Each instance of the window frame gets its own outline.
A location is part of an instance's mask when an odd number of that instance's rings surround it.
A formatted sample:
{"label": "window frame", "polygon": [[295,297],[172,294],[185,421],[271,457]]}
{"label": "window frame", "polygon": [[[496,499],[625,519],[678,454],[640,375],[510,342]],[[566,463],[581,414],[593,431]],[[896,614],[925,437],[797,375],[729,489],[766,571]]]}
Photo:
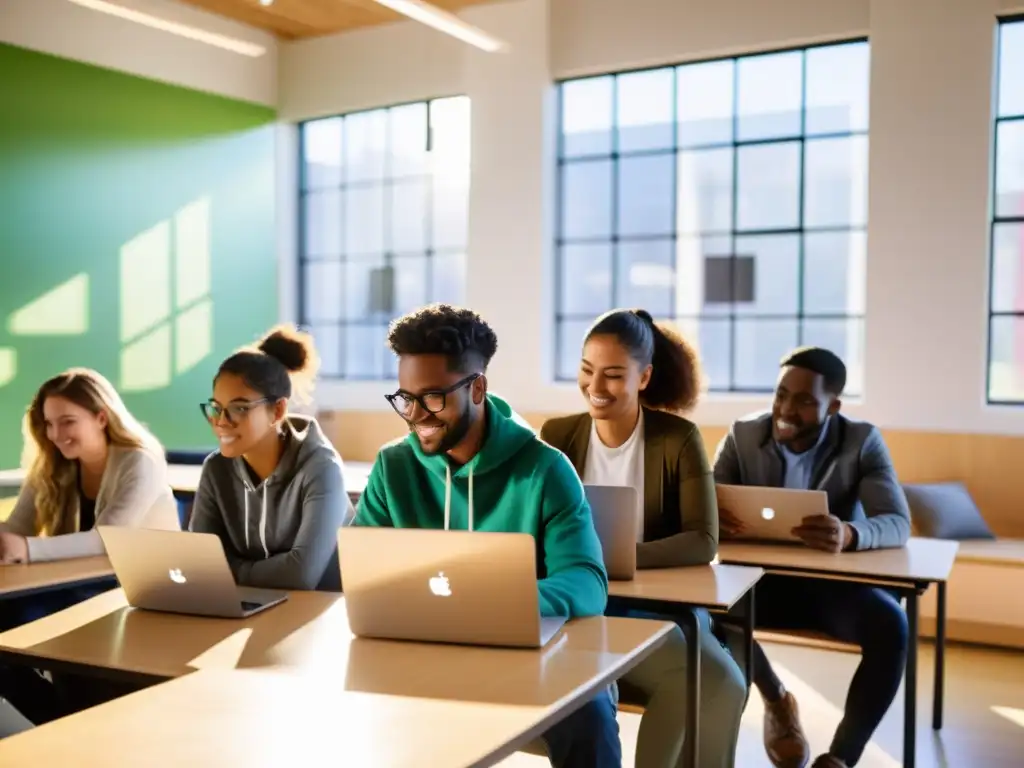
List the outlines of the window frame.
{"label": "window frame", "polygon": [[[308,187],[306,155],[306,125],[324,120],[341,119],[343,127],[348,117],[382,111],[386,113],[406,107],[424,105],[426,110],[425,121],[426,129],[424,138],[427,152],[431,151],[434,144],[431,116],[436,102],[464,97],[470,105],[470,127],[472,103],[467,93],[451,93],[355,109],[340,113],[314,116],[298,122],[297,158],[298,162],[297,184],[296,235],[298,275],[296,280],[298,327],[310,332],[316,327],[330,327],[338,330],[339,375],[320,373],[320,379],[336,382],[369,382],[390,381],[396,377],[388,370],[386,359],[384,366],[373,375],[351,375],[345,365],[348,327],[377,328],[381,326],[379,321],[340,318],[329,323],[313,321],[308,316],[307,292],[308,284],[307,268],[310,263],[329,262],[333,259],[309,255],[306,234],[306,200],[309,195],[328,189],[342,192],[340,216],[344,210],[344,192],[354,187],[379,187],[386,191],[398,181],[420,178],[426,182],[424,215],[429,223],[434,213],[434,189],[429,170],[418,176],[396,177],[391,174],[390,161],[391,136],[389,126],[385,146],[384,171],[378,179],[348,181],[343,170],[338,184],[314,188]],[[435,247],[431,230],[422,252],[397,252],[386,246],[379,253],[384,267],[394,267],[397,260],[413,255],[424,257],[427,303],[433,300],[430,290],[431,278],[435,257],[467,252],[465,245],[460,249]],[[389,227],[391,204],[386,193],[382,204],[384,229]],[[343,266],[353,257],[342,248],[336,260]],[[344,221],[340,237],[345,238]],[[340,300],[344,302],[343,289]]]}
{"label": "window frame", "polygon": [[[674,224],[670,235],[632,235],[624,238],[619,235],[617,192],[621,157],[673,155],[672,210],[676,212],[678,203],[678,159],[681,151],[732,150],[730,216],[729,231],[683,233],[695,237],[728,237],[734,246],[737,238],[770,235],[793,235],[799,239],[796,280],[798,311],[794,314],[737,314],[734,301],[728,314],[718,316],[703,314],[681,315],[677,312],[676,295],[672,295],[672,316],[654,318],[675,324],[679,320],[728,320],[730,341],[729,380],[727,387],[709,386],[709,393],[726,395],[771,394],[775,386],[755,387],[737,386],[736,318],[755,320],[794,320],[797,328],[797,346],[803,343],[805,319],[818,320],[859,321],[863,347],[866,313],[804,313],[805,236],[809,233],[862,233],[866,238],[869,224],[866,210],[864,224],[806,228],[805,221],[806,146],[809,141],[863,137],[868,141],[868,161],[870,157],[870,114],[866,129],[807,134],[807,53],[814,50],[867,43],[870,58],[870,37],[862,35],[808,44],[774,48],[562,78],[555,81],[557,119],[553,253],[554,296],[552,360],[553,380],[557,385],[575,381],[560,375],[563,323],[585,321],[583,315],[562,312],[562,270],[563,248],[567,245],[584,244],[609,245],[613,248],[610,289],[613,307],[617,293],[618,274],[616,252],[619,242],[670,241],[674,246],[680,239],[679,227]],[[738,150],[743,147],[799,143],[798,218],[795,228],[740,229],[737,225],[738,197]],[[739,139],[739,61],[745,58],[801,52],[801,94],[799,130],[792,134],[756,139]],[[727,61],[733,62],[732,83],[731,140],[679,146],[679,67]],[[618,79],[622,76],[660,70],[672,70],[672,144],[667,148],[619,151]],[[565,238],[562,231],[565,202],[564,169],[566,165],[602,159],[611,161],[611,222],[609,235],[591,238]],[[612,78],[610,151],[566,157],[563,124],[564,84],[608,77]],[[678,273],[677,250],[673,249],[673,274]],[[862,392],[853,392],[852,398],[862,397]],[[733,246],[732,260],[738,256]]]}

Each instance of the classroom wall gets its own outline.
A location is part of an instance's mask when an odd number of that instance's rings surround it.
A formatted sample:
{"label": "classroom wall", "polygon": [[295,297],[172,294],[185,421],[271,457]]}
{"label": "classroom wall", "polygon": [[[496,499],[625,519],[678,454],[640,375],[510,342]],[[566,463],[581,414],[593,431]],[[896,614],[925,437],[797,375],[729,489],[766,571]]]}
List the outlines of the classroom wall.
{"label": "classroom wall", "polygon": [[275,251],[275,114],[272,109],[0,44],[0,259],[8,276],[0,284],[0,425],[0,467],[16,466],[20,450],[20,417],[41,381],[67,367],[78,364],[97,368],[120,389],[130,409],[170,448],[201,447],[212,442],[197,405],[207,397],[216,363],[239,344],[246,342],[277,320],[277,261]]}
{"label": "classroom wall", "polygon": [[[291,121],[443,95],[467,93],[474,103],[467,301],[494,325],[501,343],[488,378],[533,422],[582,407],[576,387],[552,381],[552,193],[555,122],[552,81],[561,78],[867,36],[872,42],[868,261],[864,396],[845,410],[882,426],[905,480],[964,479],[1002,532],[1024,532],[1017,510],[1016,469],[1024,459],[1024,408],[986,406],[985,397],[991,123],[996,15],[1024,10],[1019,0],[848,0],[826,3],[809,0],[519,0],[467,9],[464,18],[511,43],[508,53],[489,56],[421,26],[405,23],[281,46],[280,112]],[[322,382],[317,401],[345,457],[369,460],[383,441],[402,433],[402,425],[381,396],[394,382]],[[693,415],[712,447],[731,420],[767,405],[764,397],[716,394],[706,396]]]}

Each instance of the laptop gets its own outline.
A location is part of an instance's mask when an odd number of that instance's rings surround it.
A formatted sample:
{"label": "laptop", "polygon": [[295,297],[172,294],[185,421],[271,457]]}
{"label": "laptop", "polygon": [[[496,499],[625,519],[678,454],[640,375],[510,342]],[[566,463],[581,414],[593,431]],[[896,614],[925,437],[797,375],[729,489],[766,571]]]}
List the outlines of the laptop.
{"label": "laptop", "polygon": [[716,489],[719,509],[727,509],[744,524],[745,529],[742,534],[730,538],[784,542],[800,542],[799,538],[792,534],[792,529],[800,525],[806,516],[827,515],[829,511],[827,492],[819,490],[805,490],[769,487],[717,484]]}
{"label": "laptop", "polygon": [[246,618],[287,600],[287,592],[236,586],[220,538],[213,534],[111,526],[97,526],[109,559],[130,606],[147,610],[228,618]]}
{"label": "laptop", "polygon": [[601,544],[605,566],[610,580],[632,580],[635,576],[637,534],[640,524],[637,502],[637,491],[634,487],[618,486],[584,485],[585,493],[591,510],[594,523]]}
{"label": "laptop", "polygon": [[536,561],[537,540],[530,534],[359,527],[348,526],[338,530],[338,547],[341,575],[350,629],[357,637],[438,642],[471,645],[534,648],[544,647],[566,622],[566,617],[544,618],[540,616]]}

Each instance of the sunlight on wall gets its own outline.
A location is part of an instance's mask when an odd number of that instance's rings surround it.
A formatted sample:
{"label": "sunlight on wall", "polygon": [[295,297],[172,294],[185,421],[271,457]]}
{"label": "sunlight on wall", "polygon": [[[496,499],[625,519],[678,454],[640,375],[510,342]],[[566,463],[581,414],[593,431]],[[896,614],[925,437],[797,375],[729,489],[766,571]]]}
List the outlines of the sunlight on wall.
{"label": "sunlight on wall", "polygon": [[29,336],[57,336],[82,335],[88,331],[89,319],[89,276],[85,273],[80,273],[12,313],[8,320],[8,330],[12,335]]}
{"label": "sunlight on wall", "polygon": [[999,706],[992,706],[991,711],[996,714],[1017,725],[1024,728],[1024,710],[1016,708]]}
{"label": "sunlight on wall", "polygon": [[210,200],[204,196],[184,206],[170,219],[160,222],[123,245],[120,252],[120,325],[121,355],[120,388],[128,392],[150,391],[167,387],[175,375],[180,375],[195,367],[212,351],[213,308],[211,299]]}
{"label": "sunlight on wall", "polygon": [[5,386],[16,378],[17,370],[17,355],[15,350],[11,348],[0,348],[0,387]]}

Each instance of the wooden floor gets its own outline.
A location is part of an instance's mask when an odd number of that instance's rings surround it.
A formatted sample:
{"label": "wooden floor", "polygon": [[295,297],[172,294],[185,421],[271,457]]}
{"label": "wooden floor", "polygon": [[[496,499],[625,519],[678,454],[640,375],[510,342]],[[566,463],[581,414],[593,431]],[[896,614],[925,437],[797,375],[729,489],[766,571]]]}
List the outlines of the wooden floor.
{"label": "wooden floor", "polygon": [[[947,647],[945,726],[937,735],[931,730],[933,653],[931,644],[922,644],[919,659],[917,768],[1020,768],[1024,763],[1024,654],[960,646]],[[826,750],[841,714],[846,688],[860,657],[855,655],[779,644],[765,645],[778,673],[800,702],[803,723],[815,755]],[[857,768],[899,768],[902,764],[903,691],[902,689]],[[771,768],[761,742],[763,708],[759,696],[752,695],[743,719],[736,765],[740,768]],[[639,716],[619,713],[625,768],[632,768]],[[547,764],[547,760],[519,753],[501,763],[502,768],[539,768]]]}

